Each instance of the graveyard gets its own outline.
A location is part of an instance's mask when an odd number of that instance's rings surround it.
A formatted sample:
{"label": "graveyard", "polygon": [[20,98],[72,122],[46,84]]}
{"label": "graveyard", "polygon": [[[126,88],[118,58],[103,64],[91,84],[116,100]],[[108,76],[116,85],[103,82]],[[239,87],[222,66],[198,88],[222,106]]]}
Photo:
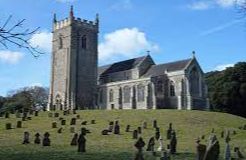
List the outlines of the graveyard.
{"label": "graveyard", "polygon": [[[196,141],[199,136],[201,143],[207,145],[209,136],[212,130],[217,136],[220,146],[220,159],[224,159],[225,145],[225,132],[230,132],[230,141],[231,153],[234,147],[239,147],[241,152],[245,155],[246,151],[246,119],[244,118],[224,113],[200,111],[159,110],[114,110],[110,111],[94,110],[92,111],[86,110],[67,113],[60,111],[48,112],[41,111],[35,115],[35,113],[29,114],[25,120],[20,115],[12,114],[7,119],[3,114],[0,118],[0,160],[42,160],[46,159],[53,160],[65,160],[69,159],[74,160],[99,160],[103,159],[110,160],[124,160],[133,159],[138,151],[134,146],[137,140],[133,138],[133,131],[137,129],[138,135],[146,144],[143,149],[143,157],[147,160],[151,160],[160,159],[161,153],[157,151],[154,157],[150,151],[146,151],[148,142],[151,137],[155,136],[155,130],[152,125],[157,125],[160,132],[159,136],[163,139],[163,144],[165,150],[167,146],[171,140],[167,140],[167,131],[170,123],[172,123],[172,128],[176,131],[177,145],[176,154],[171,155],[171,160],[191,160],[195,159],[196,153]],[[85,135],[86,143],[85,152],[78,152],[78,147],[70,144],[76,132],[80,136],[82,127],[87,134]],[[120,133],[109,132],[103,135],[101,131],[108,130],[110,122],[114,122],[118,120],[118,126],[117,131]],[[45,133],[48,132],[49,142],[46,146],[34,143],[42,141]],[[24,132],[28,132],[30,141],[23,145],[23,140]],[[155,140],[155,151],[159,146],[159,142]],[[8,130],[6,127],[7,122],[10,125]],[[36,136],[40,136],[40,139],[35,139]],[[156,124],[152,123],[156,120]]]}

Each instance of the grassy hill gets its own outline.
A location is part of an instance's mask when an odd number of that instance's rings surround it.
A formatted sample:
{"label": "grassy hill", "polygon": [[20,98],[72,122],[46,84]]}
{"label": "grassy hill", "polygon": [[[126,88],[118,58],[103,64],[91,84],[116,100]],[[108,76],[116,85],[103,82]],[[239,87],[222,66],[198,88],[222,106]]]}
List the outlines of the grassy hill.
{"label": "grassy hill", "polygon": [[[59,119],[60,118],[48,117],[48,112],[41,112],[37,118],[33,116],[31,120],[23,122],[23,128],[16,128],[16,123],[18,119],[13,115],[8,119],[0,118],[0,160],[74,160],[103,160],[124,160],[133,159],[136,149],[133,147],[135,142],[132,138],[132,133],[126,133],[125,130],[127,124],[131,124],[131,131],[141,125],[144,120],[148,123],[148,129],[143,130],[142,136],[147,145],[150,137],[154,135],[155,131],[152,127],[152,123],[153,119],[156,119],[160,128],[161,135],[164,139],[165,147],[168,142],[166,139],[166,131],[170,122],[173,123],[173,127],[177,134],[177,138],[178,142],[177,149],[178,154],[171,158],[177,160],[194,160],[195,154],[195,139],[201,135],[205,135],[205,139],[201,142],[206,145],[207,143],[208,136],[212,128],[214,128],[221,145],[221,157],[223,157],[224,147],[225,142],[220,136],[221,131],[225,129],[234,130],[236,131],[236,135],[231,135],[231,147],[239,146],[244,154],[246,153],[246,131],[237,129],[246,123],[246,119],[228,114],[212,112],[198,111],[159,110],[143,110],[101,111],[96,110],[92,111],[78,111],[77,114],[79,114],[82,118],[77,120],[76,132],[80,132],[81,122],[87,120],[89,124],[84,126],[92,132],[86,135],[87,143],[87,153],[82,154],[77,152],[77,147],[71,147],[70,142],[74,134],[70,132],[70,119],[77,116],[72,114],[65,116],[60,111],[60,116],[67,120],[66,126],[63,126],[63,133],[59,134],[57,132],[59,127],[61,127]],[[108,121],[112,121],[117,119],[119,121],[121,129],[121,135],[114,135],[102,136],[100,132],[108,127]],[[33,144],[34,139],[34,135],[37,131],[42,135],[47,131],[50,133],[51,145],[50,147],[45,147]],[[23,131],[30,131],[31,144],[25,145],[21,144],[23,139]],[[145,159],[154,160],[159,158],[152,157],[150,153],[144,152]],[[5,123],[11,122],[15,129],[7,130],[5,128]],[[51,123],[55,121],[59,123],[57,129],[52,129]],[[96,124],[90,124],[91,119],[96,119]]]}

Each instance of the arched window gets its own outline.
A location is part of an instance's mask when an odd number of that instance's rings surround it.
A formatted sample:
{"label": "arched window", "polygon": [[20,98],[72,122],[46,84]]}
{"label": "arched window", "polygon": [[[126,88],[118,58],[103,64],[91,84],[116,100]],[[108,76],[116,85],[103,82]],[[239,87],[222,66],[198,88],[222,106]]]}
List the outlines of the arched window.
{"label": "arched window", "polygon": [[114,100],[114,92],[112,88],[109,93],[109,102],[113,102]]}
{"label": "arched window", "polygon": [[87,47],[87,39],[85,34],[83,37],[82,35],[81,42],[81,47],[82,49],[86,49]]}
{"label": "arched window", "polygon": [[129,86],[125,86],[123,89],[124,99],[124,103],[130,103],[130,92],[131,90]]}
{"label": "arched window", "polygon": [[138,102],[141,102],[145,100],[145,86],[141,84],[137,86],[137,96]]}
{"label": "arched window", "polygon": [[59,37],[59,43],[58,41],[59,45],[59,49],[62,49],[63,47],[63,40],[61,34]]}
{"label": "arched window", "polygon": [[170,96],[172,96],[170,97],[175,96],[175,86],[173,81],[171,81],[170,84]]}

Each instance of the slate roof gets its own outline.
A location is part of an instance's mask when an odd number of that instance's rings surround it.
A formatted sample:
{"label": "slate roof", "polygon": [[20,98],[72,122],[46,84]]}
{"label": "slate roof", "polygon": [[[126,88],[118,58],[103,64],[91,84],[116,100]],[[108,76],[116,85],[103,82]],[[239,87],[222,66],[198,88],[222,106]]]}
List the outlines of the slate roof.
{"label": "slate roof", "polygon": [[150,68],[142,77],[153,77],[161,75],[163,75],[166,69],[169,72],[181,70],[183,70],[188,64],[192,59],[192,58],[189,59],[187,59],[173,62],[162,64],[156,65],[152,65]]}
{"label": "slate roof", "polygon": [[98,74],[104,76],[102,75],[106,75],[112,73],[123,71],[129,70],[137,67],[147,56],[142,56],[144,57],[140,57],[127,60],[118,62],[108,65],[102,66],[98,68]]}

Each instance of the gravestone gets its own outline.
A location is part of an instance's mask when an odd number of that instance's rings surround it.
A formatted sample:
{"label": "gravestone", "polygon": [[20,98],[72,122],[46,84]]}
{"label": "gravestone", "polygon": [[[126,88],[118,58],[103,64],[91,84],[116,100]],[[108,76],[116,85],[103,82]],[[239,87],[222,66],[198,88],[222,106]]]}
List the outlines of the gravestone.
{"label": "gravestone", "polygon": [[202,135],[201,138],[203,141],[205,139],[205,135]]}
{"label": "gravestone", "polygon": [[173,129],[171,136],[170,143],[170,152],[171,154],[175,154],[176,152],[177,139],[176,138],[176,133]]}
{"label": "gravestone", "polygon": [[218,160],[220,151],[220,147],[219,142],[217,139],[217,137],[213,134],[211,134],[209,138],[209,142],[204,156],[204,160]]}
{"label": "gravestone", "polygon": [[32,120],[32,117],[27,117],[28,120]]}
{"label": "gravestone", "polygon": [[61,121],[65,118],[62,117],[60,117],[59,120]]}
{"label": "gravestone", "polygon": [[41,134],[37,133],[36,132],[35,137],[34,143],[36,144],[40,144],[41,142],[40,135]]}
{"label": "gravestone", "polygon": [[17,121],[17,128],[22,128],[22,121]]}
{"label": "gravestone", "polygon": [[232,157],[236,159],[234,160],[244,159],[245,158],[241,152],[239,148],[240,147],[234,147],[234,155],[236,156]]}
{"label": "gravestone", "polygon": [[75,127],[70,127],[70,133],[74,133],[75,131]]}
{"label": "gravestone", "polygon": [[52,128],[57,128],[57,122],[53,122],[52,124]]}
{"label": "gravestone", "polygon": [[76,118],[79,119],[81,118],[80,115],[76,115]]}
{"label": "gravestone", "polygon": [[206,145],[200,144],[200,140],[199,137],[196,141],[196,160],[203,160],[206,150]]}
{"label": "gravestone", "polygon": [[160,136],[160,132],[158,130],[156,133],[155,131],[155,136],[156,140],[159,140]]}
{"label": "gravestone", "polygon": [[79,134],[75,133],[70,144],[72,146],[77,146],[78,142],[78,135]]}
{"label": "gravestone", "polygon": [[155,130],[156,132],[160,132],[160,128],[158,127],[156,127]]}
{"label": "gravestone", "polygon": [[142,128],[140,127],[137,128],[139,134],[143,133],[142,132]]}
{"label": "gravestone", "polygon": [[49,112],[48,115],[48,117],[51,117],[49,118],[53,117],[53,113]]}
{"label": "gravestone", "polygon": [[125,132],[130,132],[130,125],[127,125],[126,128]]}
{"label": "gravestone", "polygon": [[105,129],[103,130],[102,130],[101,134],[104,135],[108,135],[108,131],[109,130]]}
{"label": "gravestone", "polygon": [[133,139],[138,139],[138,132],[139,131],[135,130],[133,132]]}
{"label": "gravestone", "polygon": [[55,117],[59,117],[59,113],[55,113],[54,116]]}
{"label": "gravestone", "polygon": [[65,116],[67,115],[67,111],[65,109],[63,112],[64,117]]}
{"label": "gravestone", "polygon": [[50,146],[50,142],[51,144],[50,138],[49,140],[50,135],[47,131],[44,135],[43,142],[43,146]]}
{"label": "gravestone", "polygon": [[168,140],[171,139],[171,134],[173,129],[172,128],[172,123],[169,123],[169,127],[167,131],[167,138]]}
{"label": "gravestone", "polygon": [[70,122],[70,125],[76,125],[76,118],[72,118]]}
{"label": "gravestone", "polygon": [[23,143],[21,144],[29,144],[30,143],[29,140],[29,136],[30,136],[29,132],[25,131],[27,132],[24,132],[24,134]]}
{"label": "gravestone", "polygon": [[225,153],[224,151],[225,155],[224,156],[225,160],[231,160],[231,155],[229,142],[230,140],[230,138],[226,138],[225,140],[226,142],[225,149]]}
{"label": "gravestone", "polygon": [[83,125],[87,125],[87,121],[84,121],[80,124]]}
{"label": "gravestone", "polygon": [[91,120],[91,124],[96,124],[95,120]]}
{"label": "gravestone", "polygon": [[147,129],[147,122],[145,120],[142,125],[143,129]]}
{"label": "gravestone", "polygon": [[110,121],[112,122],[109,122],[109,126],[108,130],[109,132],[113,132],[114,126],[114,122]]}
{"label": "gravestone", "polygon": [[118,121],[116,121],[114,127],[114,134],[120,134],[120,127],[118,123]]}
{"label": "gravestone", "polygon": [[78,139],[78,152],[86,152],[86,141],[85,137],[86,133],[86,129],[84,128],[82,128],[81,131],[81,133]]}
{"label": "gravestone", "polygon": [[61,125],[66,125],[66,120],[64,119],[62,120],[61,121]]}
{"label": "gravestone", "polygon": [[159,140],[159,146],[157,150],[161,152],[164,151],[164,146],[162,137],[160,137]]}
{"label": "gravestone", "polygon": [[10,123],[6,123],[5,127],[7,131],[8,130],[12,129],[12,124]]}
{"label": "gravestone", "polygon": [[39,116],[39,111],[35,111],[35,116]]}
{"label": "gravestone", "polygon": [[58,134],[62,133],[63,128],[59,128],[57,131],[57,133],[60,133]]}
{"label": "gravestone", "polygon": [[138,151],[137,152],[136,156],[135,157],[136,160],[144,160],[143,156],[143,152],[142,152],[144,145],[145,147],[145,143],[142,138],[143,137],[139,137],[138,141],[136,142],[134,146],[136,147]]}
{"label": "gravestone", "polygon": [[154,156],[155,154],[155,149],[154,151],[155,146],[154,148],[155,144],[155,138],[153,137],[152,136],[149,140],[148,145],[146,151],[151,151]]}
{"label": "gravestone", "polygon": [[11,113],[7,112],[5,114],[5,118],[9,118],[10,114]]}
{"label": "gravestone", "polygon": [[157,120],[154,120],[153,123],[153,128],[157,128]]}

